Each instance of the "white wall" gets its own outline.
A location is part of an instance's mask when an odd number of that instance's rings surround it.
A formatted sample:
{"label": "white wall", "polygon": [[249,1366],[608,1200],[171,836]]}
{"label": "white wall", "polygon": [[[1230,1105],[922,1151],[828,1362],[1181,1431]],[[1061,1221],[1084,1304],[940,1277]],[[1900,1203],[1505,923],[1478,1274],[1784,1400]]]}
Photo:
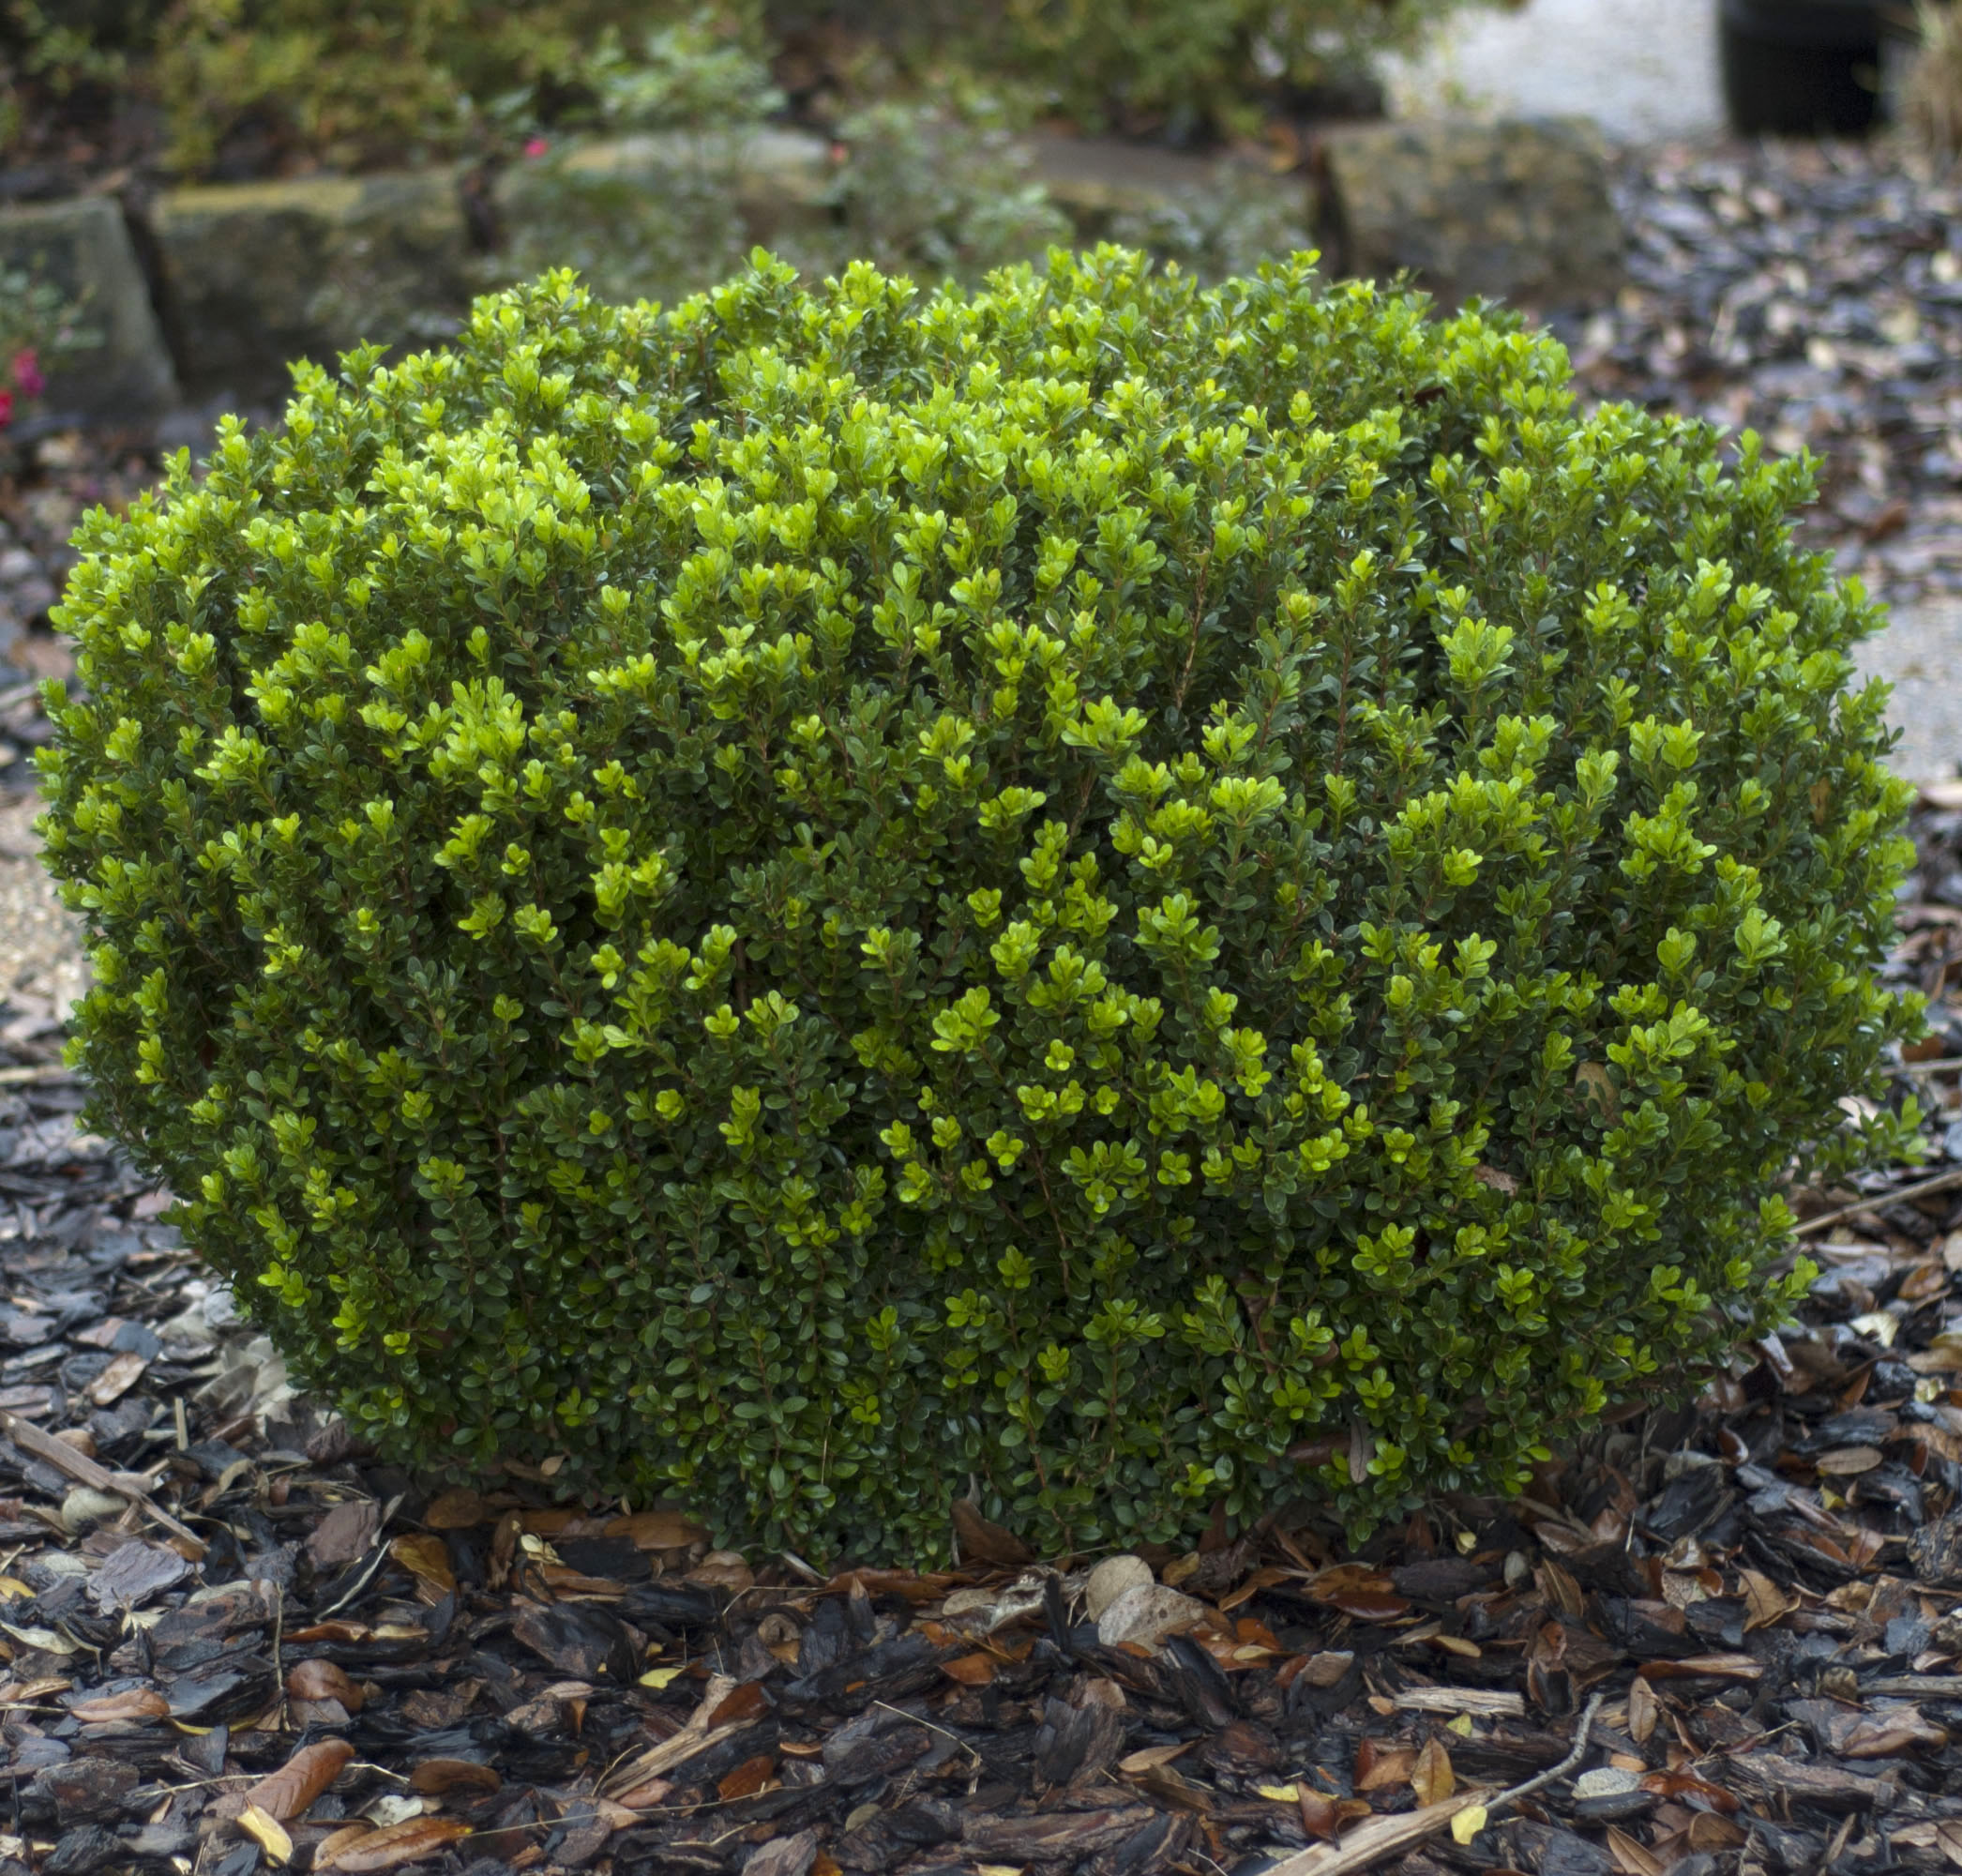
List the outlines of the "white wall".
{"label": "white wall", "polygon": [[1397,61],[1386,74],[1394,114],[1404,116],[1455,108],[1502,114],[1581,114],[1592,116],[1617,142],[1644,143],[1716,133],[1724,123],[1714,38],[1715,0],[1532,0],[1514,11],[1471,8],[1450,21],[1415,62]]}

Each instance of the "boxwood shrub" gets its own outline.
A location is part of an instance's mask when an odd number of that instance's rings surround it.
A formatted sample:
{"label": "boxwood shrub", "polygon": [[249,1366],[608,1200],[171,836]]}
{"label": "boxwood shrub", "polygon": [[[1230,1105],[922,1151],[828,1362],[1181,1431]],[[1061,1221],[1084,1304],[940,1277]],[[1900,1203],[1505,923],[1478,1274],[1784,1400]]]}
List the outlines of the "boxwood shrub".
{"label": "boxwood shrub", "polygon": [[70,1050],[93,1084],[88,1116],[182,1195],[174,1215],[293,1357],[385,1449],[432,1466],[515,1460],[568,1487],[678,1497],[732,1536],[831,1555],[941,1550],[954,1495],[1056,1545],[1160,1538],[1304,1493],[1357,1528],[1437,1490],[1517,1488],[1554,1430],[1764,1330],[1797,1294],[1781,1181],[1818,1152],[1912,1011],[1874,985],[1904,852],[1879,686],[1851,688],[1849,648],[1878,614],[1788,537],[1810,471],[1694,423],[1614,406],[1578,414],[1560,345],[1487,309],[1433,321],[1421,296],[1321,280],[1308,254],[1207,290],[1110,248],[934,294],[861,265],[813,291],[774,261],[672,310],[598,305],[566,273],[481,302],[453,350],[299,369],[281,428],[222,431],[201,475],[180,456],[157,499],[86,518],[64,611],[85,694],[52,688],[45,859],[89,929],[96,976]]}

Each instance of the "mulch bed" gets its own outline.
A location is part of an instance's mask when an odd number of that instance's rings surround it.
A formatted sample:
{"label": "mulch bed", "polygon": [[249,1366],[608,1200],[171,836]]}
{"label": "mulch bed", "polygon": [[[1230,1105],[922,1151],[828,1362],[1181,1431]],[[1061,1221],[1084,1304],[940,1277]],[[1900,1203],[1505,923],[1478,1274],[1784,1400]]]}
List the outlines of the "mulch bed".
{"label": "mulch bed", "polygon": [[1824,458],[1821,505],[1805,518],[1812,541],[1842,549],[1842,564],[1891,596],[1962,590],[1962,172],[1938,173],[1895,142],[1769,141],[1713,148],[1678,146],[1624,158],[1617,195],[1628,235],[1627,283],[1611,302],[1568,326],[1578,379],[1590,398],[1624,399],[1706,416],[1735,431],[1755,427],[1776,455],[1809,447]]}
{"label": "mulch bed", "polygon": [[[1520,1871],[1535,1876],[1870,1876],[1962,1864],[1962,1006],[1940,1006],[1935,1036],[1898,1078],[1936,1110],[1934,1162],[1800,1199],[1821,1274],[1799,1327],[1743,1355],[1693,1406],[1628,1415],[1588,1433],[1517,1502],[1459,1501],[1348,1556],[1311,1517],[1215,1536],[1192,1555],[1037,1560],[963,1505],[948,1507],[962,1567],[919,1575],[884,1557],[824,1579],[793,1556],[714,1551],[681,1510],[557,1505],[541,1477],[441,1489],[350,1451],[340,1426],[289,1392],[279,1361],[158,1217],[168,1199],[74,1122],[83,1091],[61,1070],[50,1019],[0,1020],[0,1648],[5,1871],[521,1868],[831,1876],[831,1872],[1222,1872],[1289,1861],[1290,1876]],[[1939,993],[1962,976],[1962,799],[1917,817],[1922,854],[1891,976]]]}

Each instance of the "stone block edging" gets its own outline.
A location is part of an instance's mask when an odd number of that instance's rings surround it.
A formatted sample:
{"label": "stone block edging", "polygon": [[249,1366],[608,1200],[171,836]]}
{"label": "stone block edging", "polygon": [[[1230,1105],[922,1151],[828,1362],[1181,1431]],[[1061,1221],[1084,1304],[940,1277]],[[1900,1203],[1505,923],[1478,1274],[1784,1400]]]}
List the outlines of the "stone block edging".
{"label": "stone block edging", "polygon": [[[51,408],[91,418],[147,420],[189,396],[276,406],[288,392],[287,360],[304,356],[326,364],[355,342],[423,346],[451,334],[492,267],[476,249],[463,173],[444,169],[173,189],[133,212],[104,194],[0,211],[0,262],[41,265],[68,293],[82,293],[103,342],[51,387]],[[1330,261],[1343,272],[1387,275],[1408,266],[1447,303],[1474,292],[1546,304],[1613,282],[1622,249],[1601,140],[1582,119],[1487,124],[1427,120],[1361,127],[1330,134],[1323,147],[1320,202],[1302,179],[1302,222],[1335,234]],[[1101,238],[1116,217],[1221,201],[1276,182],[1237,162],[1063,137],[1038,137],[1028,144],[1034,170],[1083,240]],[[811,133],[770,128],[741,136],[721,153],[732,211],[756,241],[829,214],[830,145]],[[699,175],[702,139],[673,132],[591,142],[564,151],[551,173],[571,185],[657,211],[665,195]],[[520,161],[496,177],[488,201],[514,255],[550,265],[566,201],[540,168]],[[672,298],[673,286],[657,279],[646,291]]]}

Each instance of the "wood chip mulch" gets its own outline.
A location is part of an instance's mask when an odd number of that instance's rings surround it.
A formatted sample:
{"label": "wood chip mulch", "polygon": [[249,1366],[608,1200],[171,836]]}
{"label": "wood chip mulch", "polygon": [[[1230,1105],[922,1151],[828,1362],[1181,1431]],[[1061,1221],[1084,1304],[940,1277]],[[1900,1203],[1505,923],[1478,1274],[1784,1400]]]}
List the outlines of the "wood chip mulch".
{"label": "wood chip mulch", "polygon": [[554,1505],[550,1480],[512,1476],[441,1490],[351,1451],[340,1425],[291,1393],[278,1358],[158,1218],[168,1203],[107,1142],[76,1132],[82,1089],[58,1067],[59,1027],[42,1013],[0,1021],[0,1871],[461,1871],[1095,1876],[1254,1871],[1555,1876],[1879,1876],[1962,1866],[1962,789],[1933,792],[1916,820],[1922,855],[1887,975],[1937,996],[1935,1033],[1895,1079],[1933,1112],[1930,1162],[1796,1201],[1821,1273],[1798,1327],[1748,1352],[1691,1407],[1638,1412],[1587,1433],[1517,1502],[1456,1502],[1348,1555],[1312,1520],[1215,1537],[1191,1555],[1038,1561],[965,1505],[949,1507],[964,1566],[932,1575],[873,1566],[823,1578],[794,1557],[716,1551],[681,1511]]}

